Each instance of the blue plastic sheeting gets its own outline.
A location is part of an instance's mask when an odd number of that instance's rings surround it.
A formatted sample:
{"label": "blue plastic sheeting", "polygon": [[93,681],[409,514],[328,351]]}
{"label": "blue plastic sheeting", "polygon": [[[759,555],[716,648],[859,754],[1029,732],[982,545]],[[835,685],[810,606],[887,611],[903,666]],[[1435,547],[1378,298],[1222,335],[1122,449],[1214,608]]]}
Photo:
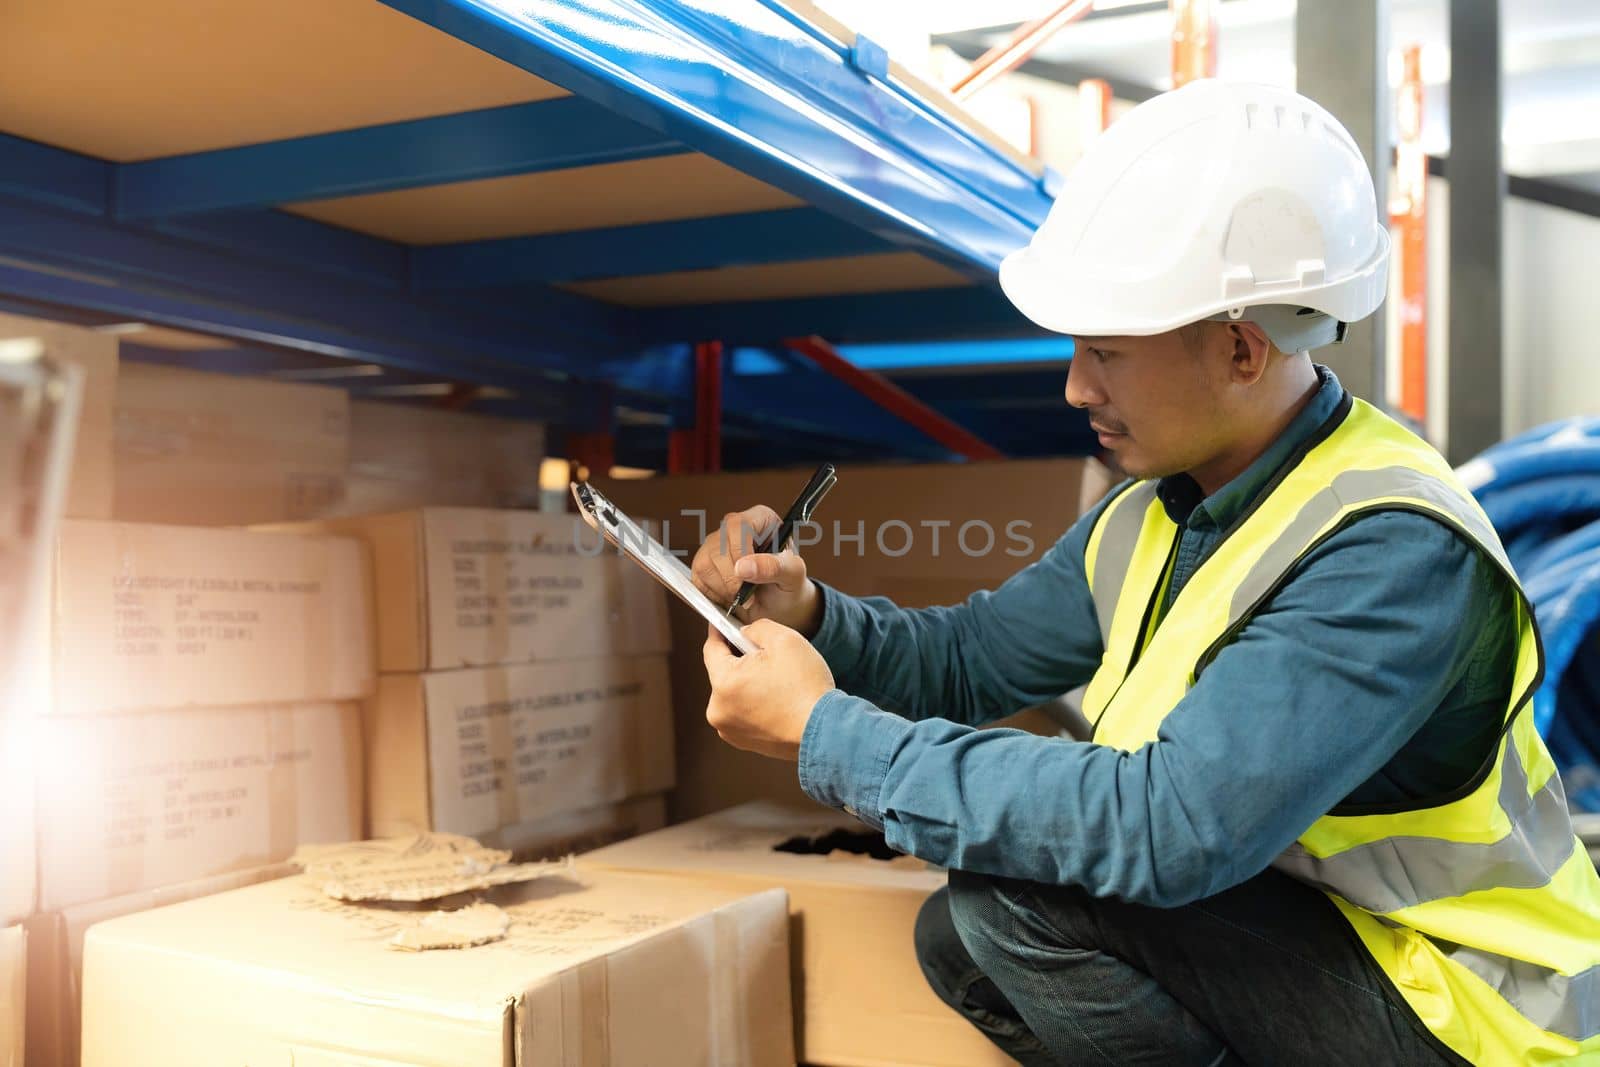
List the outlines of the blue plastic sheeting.
{"label": "blue plastic sheeting", "polygon": [[1540,427],[1489,449],[1459,470],[1493,522],[1533,604],[1543,639],[1546,661],[1545,677],[1533,700],[1534,720],[1559,768],[1573,809],[1600,812],[1600,418],[1578,418]]}

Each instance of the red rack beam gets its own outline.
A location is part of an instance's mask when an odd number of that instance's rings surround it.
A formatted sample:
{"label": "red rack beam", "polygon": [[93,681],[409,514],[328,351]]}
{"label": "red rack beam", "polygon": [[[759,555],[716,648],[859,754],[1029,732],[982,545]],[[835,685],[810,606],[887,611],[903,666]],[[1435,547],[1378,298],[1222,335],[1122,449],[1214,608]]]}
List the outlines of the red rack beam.
{"label": "red rack beam", "polygon": [[812,337],[785,339],[784,346],[815,363],[818,367],[842,381],[893,415],[922,431],[940,445],[971,460],[992,460],[1005,458],[1004,453],[882,376],[854,365],[821,337]]}

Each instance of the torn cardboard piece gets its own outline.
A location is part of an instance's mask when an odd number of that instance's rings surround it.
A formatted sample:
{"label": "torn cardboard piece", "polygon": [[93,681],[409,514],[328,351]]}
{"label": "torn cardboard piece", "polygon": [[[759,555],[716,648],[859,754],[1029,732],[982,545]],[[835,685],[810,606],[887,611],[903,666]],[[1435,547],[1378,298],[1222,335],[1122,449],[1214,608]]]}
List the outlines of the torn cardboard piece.
{"label": "torn cardboard piece", "polygon": [[417,902],[441,899],[456,894],[529,881],[572,872],[571,859],[513,865],[509,851],[486,848],[467,836],[440,833],[421,833],[414,836],[302,848],[290,860],[303,868],[309,882],[334,899],[352,902]]}
{"label": "torn cardboard piece", "polygon": [[460,909],[435,911],[424,916],[413,925],[403,928],[390,939],[389,944],[396,948],[413,951],[468,948],[500,940],[505,937],[510,925],[509,913],[493,904],[480,901]]}

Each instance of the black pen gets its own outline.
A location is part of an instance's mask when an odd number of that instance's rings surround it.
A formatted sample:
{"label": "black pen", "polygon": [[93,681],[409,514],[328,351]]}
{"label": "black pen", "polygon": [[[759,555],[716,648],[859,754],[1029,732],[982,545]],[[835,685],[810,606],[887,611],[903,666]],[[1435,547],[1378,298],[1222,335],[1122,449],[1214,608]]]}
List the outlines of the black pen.
{"label": "black pen", "polygon": [[[755,547],[757,552],[780,553],[793,537],[797,527],[810,519],[817,505],[837,480],[834,464],[824,463],[818,468],[784,516],[774,536]],[[729,617],[746,604],[757,588],[756,583],[745,581],[734,597],[727,612]]]}

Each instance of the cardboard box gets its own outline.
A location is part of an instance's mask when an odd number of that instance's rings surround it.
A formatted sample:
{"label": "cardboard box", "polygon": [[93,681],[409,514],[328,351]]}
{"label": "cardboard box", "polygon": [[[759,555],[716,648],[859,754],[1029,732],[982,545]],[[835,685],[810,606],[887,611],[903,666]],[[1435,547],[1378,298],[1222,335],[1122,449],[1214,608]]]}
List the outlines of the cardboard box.
{"label": "cardboard box", "polygon": [[414,511],[336,519],[291,528],[363,537],[372,550],[377,595],[379,670],[385,672],[436,670],[613,655],[637,655],[667,651],[670,645],[664,590],[648,573],[599,543],[598,536],[574,516],[491,509],[428,508]]}
{"label": "cardboard box", "polygon": [[[816,517],[824,537],[800,548],[811,575],[853,596],[886,596],[905,608],[958,603],[977,590],[994,588],[1043,554],[1108,487],[1111,479],[1101,463],[1083,458],[949,464],[898,464],[845,466]],[[775,773],[771,760],[727,746],[703,721],[710,690],[701,658],[706,623],[674,597],[670,602],[678,786],[672,798],[672,814],[679,819],[708,814],[755,799],[808,804],[794,774]],[[809,469],[672,476],[635,480],[595,479],[596,486],[631,516],[665,520],[664,543],[690,556],[727,514],[765,503],[781,514],[810,474]],[[1055,732],[1049,724],[1018,721],[999,724]]]}
{"label": "cardboard box", "polygon": [[296,874],[298,869],[288,864],[275,864],[107,899],[35,916],[26,925],[29,942],[27,977],[31,993],[27,1005],[27,1067],[75,1067],[79,1062],[83,944],[86,931],[95,923]]}
{"label": "cardboard box", "polygon": [[810,854],[775,850],[782,843],[810,842],[837,830],[871,832],[850,817],[812,805],[805,808],[759,801],[586,854],[587,865],[637,871],[666,872],[748,893],[775,886],[787,889],[795,922],[795,1006],[800,1060],[808,1064],[847,1067],[968,1067],[1012,1062],[931,992],[916,960],[913,941],[914,920],[924,901],[946,883],[945,873],[907,857],[884,861],[845,852]]}
{"label": "cardboard box", "polygon": [[298,876],[95,925],[85,938],[83,1067],[209,1067],[222,1063],[331,1067],[335,1064],[530,1067],[579,1064],[766,1067],[794,1063],[789,1010],[786,901],[781,891],[744,895],[674,879],[582,870],[573,878],[546,878],[495,896],[512,918],[506,939],[472,948],[401,953],[385,943],[414,913],[338,903],[321,895]]}
{"label": "cardboard box", "polygon": [[113,411],[118,375],[118,339],[113,335],[62,323],[0,313],[0,339],[33,337],[43,341],[50,356],[83,370],[79,423],[73,450],[72,466],[63,513],[69,517],[103,519],[113,516]]}
{"label": "cardboard box", "polygon": [[345,497],[328,515],[374,514],[432,506],[504,508],[535,505],[540,497],[539,471],[545,444],[544,427],[539,423],[405,404],[353,399],[350,404],[350,451]]}
{"label": "cardboard box", "polygon": [[21,926],[0,927],[0,1067],[23,1067],[25,1049],[27,998],[27,934]]}
{"label": "cardboard box", "polygon": [[36,760],[33,751],[33,718],[28,714],[10,715],[0,714],[0,925],[22,919],[33,912],[36,898],[35,769]]}
{"label": "cardboard box", "polygon": [[55,692],[50,709],[62,714],[96,714],[134,710],[347,700],[369,695],[374,681],[369,577],[361,544],[350,539],[234,530],[81,521],[62,523],[56,551],[53,631]]}
{"label": "cardboard box", "polygon": [[546,819],[504,827],[478,837],[487,846],[511,851],[516,862],[526,862],[560,858],[567,855],[583,853],[663,828],[667,825],[665,795],[654,795],[562,813]]}
{"label": "cardboard box", "polygon": [[115,430],[115,516],[127,521],[189,525],[238,525],[300,519],[322,514],[343,498],[349,439],[349,396],[343,389],[202,372],[124,361],[116,393]]}
{"label": "cardboard box", "polygon": [[283,861],[302,843],[347,841],[362,835],[363,789],[359,707],[352,703],[161,712],[94,718],[53,718],[40,721],[40,909],[51,912],[75,904]]}
{"label": "cardboard box", "polygon": [[599,659],[419,674],[383,675],[365,716],[371,836],[386,837],[429,829],[475,836],[574,810],[664,791],[674,783],[667,665],[663,656]]}

